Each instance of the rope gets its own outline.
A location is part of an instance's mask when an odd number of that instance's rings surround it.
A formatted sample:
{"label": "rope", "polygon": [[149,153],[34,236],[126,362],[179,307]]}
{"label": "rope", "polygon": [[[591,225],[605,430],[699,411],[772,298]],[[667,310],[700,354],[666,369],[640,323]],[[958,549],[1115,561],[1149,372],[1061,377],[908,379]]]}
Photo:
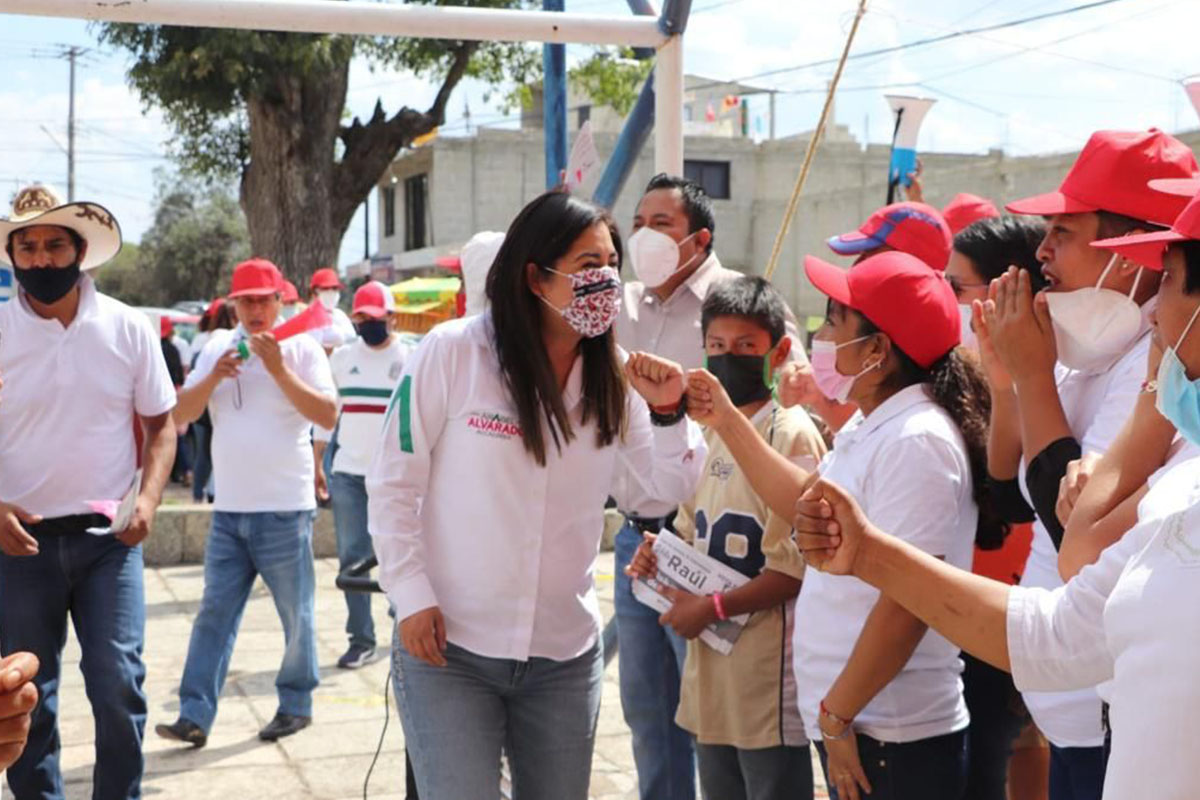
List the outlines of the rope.
{"label": "rope", "polygon": [[831,82],[817,126],[809,141],[803,163],[783,217],[764,276],[768,281],[774,273],[784,242],[797,208],[800,196],[809,173],[811,165],[831,112],[836,91],[861,20],[866,12],[867,0],[859,0],[859,5],[847,37],[844,48]]}

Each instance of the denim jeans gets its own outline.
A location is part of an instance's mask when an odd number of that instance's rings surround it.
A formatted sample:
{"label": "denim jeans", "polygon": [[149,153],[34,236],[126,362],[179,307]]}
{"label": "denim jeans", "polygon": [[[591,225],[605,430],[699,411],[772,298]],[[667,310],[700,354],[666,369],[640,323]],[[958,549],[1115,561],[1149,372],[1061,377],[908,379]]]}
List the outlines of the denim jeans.
{"label": "denim jeans", "polygon": [[192,431],[194,439],[194,461],[192,495],[195,502],[200,503],[204,501],[206,492],[212,472],[211,445],[212,428],[195,421],[192,425]]}
{"label": "denim jeans", "polygon": [[620,695],[625,720],[631,731],[641,800],[694,800],[696,794],[693,743],[692,736],[673,722],[678,708],[683,667],[686,656],[686,641],[658,623],[660,613],[640,602],[632,595],[630,580],[624,571],[643,538],[637,527],[627,522],[617,534],[615,544],[615,610],[617,622]]}
{"label": "denim jeans", "polygon": [[500,800],[500,752],[508,754],[515,800],[587,800],[602,684],[603,662],[599,642],[578,658],[560,662],[539,657],[524,661],[483,657],[450,643],[446,651],[447,667],[434,667],[406,653],[397,635],[392,642],[394,684],[407,747],[422,800]]}
{"label": "denim jeans", "polygon": [[142,660],[145,620],[142,548],[129,548],[112,536],[95,536],[82,532],[83,524],[76,533],[34,534],[39,541],[39,554],[16,558],[0,554],[0,652],[31,651],[41,660],[35,680],[40,696],[23,756],[7,771],[8,780],[15,796],[22,799],[61,800],[65,794],[59,765],[60,743],[57,723],[62,650],[66,642],[68,614],[83,652],[80,667],[95,721],[95,764],[92,775],[94,800],[126,800],[140,797],[143,768],[142,743],[147,707],[142,687],[146,671]]}
{"label": "denim jeans", "polygon": [[709,800],[812,800],[814,791],[811,755],[809,747],[780,746],[760,749],[743,749],[730,746],[697,744],[696,751],[703,796]]}
{"label": "denim jeans", "polygon": [[[861,734],[856,735],[862,770],[873,790],[869,796],[860,790],[860,795],[873,800],[974,800],[964,796],[967,759],[967,730],[904,743],[882,742]],[[816,743],[828,784],[828,769],[826,753],[823,743]],[[829,800],[839,800],[834,787],[829,787]]]}
{"label": "denim jeans", "polygon": [[[340,570],[371,557],[374,553],[367,523],[367,493],[363,476],[334,472],[331,477],[329,486],[336,531],[337,551]],[[346,629],[351,644],[371,648],[377,645],[371,610],[371,594],[363,592],[344,591],[348,614]]]}
{"label": "denim jeans", "polygon": [[1051,755],[1049,800],[1098,800],[1102,795],[1107,762],[1105,747],[1073,747],[1061,748],[1051,744]]}
{"label": "denim jeans", "polygon": [[312,716],[312,693],[319,681],[314,624],[314,598],[315,584],[312,545],[313,511],[247,513],[214,512],[205,555],[205,584],[200,609],[194,624],[180,688],[180,716],[209,732],[216,716],[218,699],[225,680],[243,612],[256,576],[261,574],[272,596],[284,630],[285,651],[275,682],[281,713],[299,716]]}

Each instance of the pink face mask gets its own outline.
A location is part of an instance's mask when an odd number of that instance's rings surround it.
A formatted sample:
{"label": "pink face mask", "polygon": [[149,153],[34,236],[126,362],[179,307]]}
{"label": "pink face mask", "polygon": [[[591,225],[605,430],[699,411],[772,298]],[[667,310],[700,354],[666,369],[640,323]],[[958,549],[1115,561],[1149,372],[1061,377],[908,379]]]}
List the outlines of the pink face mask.
{"label": "pink face mask", "polygon": [[539,295],[543,302],[561,314],[566,322],[578,333],[585,338],[593,338],[604,334],[612,326],[620,312],[622,297],[622,287],[619,274],[614,267],[602,267],[582,270],[569,275],[553,269],[549,270],[569,278],[575,293],[571,303],[561,310]]}
{"label": "pink face mask", "polygon": [[846,403],[852,387],[857,378],[869,371],[878,367],[879,363],[868,365],[855,375],[844,375],[837,371],[836,366],[837,351],[842,347],[867,339],[869,336],[863,336],[841,344],[826,340],[813,340],[810,356],[814,380],[818,388],[827,399],[840,403]]}

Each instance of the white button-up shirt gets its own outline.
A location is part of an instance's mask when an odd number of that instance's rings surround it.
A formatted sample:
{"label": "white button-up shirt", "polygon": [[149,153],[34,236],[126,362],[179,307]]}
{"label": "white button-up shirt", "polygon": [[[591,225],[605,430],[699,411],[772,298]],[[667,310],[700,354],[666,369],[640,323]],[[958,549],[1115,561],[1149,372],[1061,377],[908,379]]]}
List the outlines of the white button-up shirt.
{"label": "white button-up shirt", "polygon": [[[1143,307],[1143,333],[1131,349],[1106,371],[1093,373],[1067,369],[1060,364],[1056,369],[1059,397],[1072,434],[1079,442],[1083,453],[1104,454],[1133,411],[1146,370],[1150,340],[1148,315],[1153,307],[1153,301]],[[1024,702],[1042,733],[1058,747],[1093,747],[1102,745],[1104,740],[1100,696],[1092,689],[1070,692],[1028,692],[1023,695]],[[1058,553],[1042,521],[1036,520],[1032,548],[1021,582],[1021,586],[1053,589],[1063,585],[1058,568]],[[1023,458],[1020,473],[1020,489],[1028,496],[1025,480],[1025,462]]]}
{"label": "white button-up shirt", "polygon": [[525,449],[513,404],[505,386],[492,339],[491,314],[444,323],[431,331],[408,361],[385,421],[383,438],[367,477],[370,531],[380,566],[379,578],[400,619],[433,605],[442,609],[449,641],[482,656],[520,660],[538,656],[564,661],[584,653],[597,639],[600,621],[592,571],[603,528],[603,508],[618,459],[658,495],[678,504],[693,495],[707,454],[699,428],[689,420],[667,427],[652,426],[645,401],[629,388],[624,440],[606,447],[597,447],[594,422],[582,425],[582,357],[576,360],[563,395],[576,436],[559,451],[547,434],[547,466],[539,467]]}
{"label": "white button-up shirt", "polygon": [[0,498],[46,518],[91,513],[88,501],[120,499],[130,488],[136,472],[135,414],[153,418],[174,408],[176,393],[169,377],[158,334],[144,314],[98,292],[91,277],[85,275],[80,281],[80,300],[76,317],[65,329],[58,320],[41,318],[29,308],[23,292],[0,306],[0,371],[4,384],[0,401]]}
{"label": "white button-up shirt", "polygon": [[[928,396],[926,385],[913,385],[893,395],[865,417],[858,411],[840,431],[820,467],[821,475],[847,490],[876,526],[960,568],[970,570],[978,513],[972,494],[972,478],[965,445],[958,429],[947,413]],[[807,571],[796,606],[793,649],[799,705],[807,730],[816,732],[819,705],[847,663],[868,616],[880,597],[877,590],[857,578]],[[955,732],[968,726],[969,718],[962,692],[959,649],[933,630],[924,635],[907,664],[856,716],[856,729],[876,739],[889,742],[907,742]]]}
{"label": "white button-up shirt", "polygon": [[1007,634],[1013,679],[1021,690],[1060,691],[1092,686],[1112,680],[1107,693],[1111,700],[1112,744],[1104,790],[1104,800],[1132,800],[1143,797],[1188,800],[1197,796],[1197,767],[1189,753],[1200,738],[1200,601],[1200,458],[1193,458],[1168,468],[1139,505],[1138,524],[1063,587],[1053,590],[1016,587],[1009,591]]}
{"label": "white button-up shirt", "polygon": [[[724,268],[714,252],[701,265],[665,302],[640,282],[625,282],[623,308],[615,326],[618,342],[624,350],[652,353],[679,363],[686,370],[701,368],[705,362],[705,350],[701,327],[701,308],[710,290],[720,283],[741,277],[742,273]],[[652,518],[665,516],[675,511],[678,504],[658,495],[638,482],[632,471],[621,469],[615,479],[612,494],[621,511],[629,515]],[[793,339],[790,360],[807,361],[793,315],[788,311],[787,334]]]}

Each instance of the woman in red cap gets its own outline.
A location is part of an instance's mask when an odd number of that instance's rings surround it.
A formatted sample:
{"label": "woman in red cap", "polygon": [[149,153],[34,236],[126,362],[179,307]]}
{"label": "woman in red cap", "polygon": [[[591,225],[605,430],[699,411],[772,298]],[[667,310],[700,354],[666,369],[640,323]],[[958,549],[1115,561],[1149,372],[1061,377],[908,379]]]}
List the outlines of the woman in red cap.
{"label": "woman in red cap", "polygon": [[[998,543],[1005,530],[985,499],[987,388],[980,370],[959,350],[960,318],[954,293],[942,275],[908,253],[885,251],[845,271],[810,256],[804,265],[810,281],[830,298],[825,325],[818,331],[811,355],[816,383],[830,399],[854,402],[860,409],[838,434],[818,472],[848,486],[853,495],[917,548],[968,569],[974,541]],[[938,635],[927,635],[924,623],[865,584],[811,572],[805,576],[797,606],[793,653],[800,709],[808,730],[821,735],[820,749],[832,795],[844,800],[866,796],[888,800],[959,800],[965,787],[967,714],[959,678],[962,668],[957,648]],[[717,383],[698,371],[689,378],[689,405],[698,420],[716,428],[759,493],[779,513],[791,513],[810,476],[749,435]]]}
{"label": "woman in red cap", "polygon": [[[1062,588],[1009,587],[937,561],[882,531],[844,490],[823,480],[810,488],[797,506],[797,542],[811,565],[831,575],[852,575],[876,587],[951,640],[997,667],[1010,671],[1022,691],[1061,691],[1104,685],[1110,708],[1112,738],[1103,789],[1104,800],[1131,800],[1145,796],[1182,799],[1196,797],[1196,767],[1191,753],[1200,735],[1200,643],[1195,636],[1200,617],[1200,457],[1172,462],[1154,478],[1138,505],[1137,522]],[[1197,198],[1177,219],[1171,230],[1096,243],[1161,274],[1153,337],[1164,353],[1153,379],[1144,385],[1143,396],[1194,447],[1200,443],[1200,229],[1200,202]]]}

